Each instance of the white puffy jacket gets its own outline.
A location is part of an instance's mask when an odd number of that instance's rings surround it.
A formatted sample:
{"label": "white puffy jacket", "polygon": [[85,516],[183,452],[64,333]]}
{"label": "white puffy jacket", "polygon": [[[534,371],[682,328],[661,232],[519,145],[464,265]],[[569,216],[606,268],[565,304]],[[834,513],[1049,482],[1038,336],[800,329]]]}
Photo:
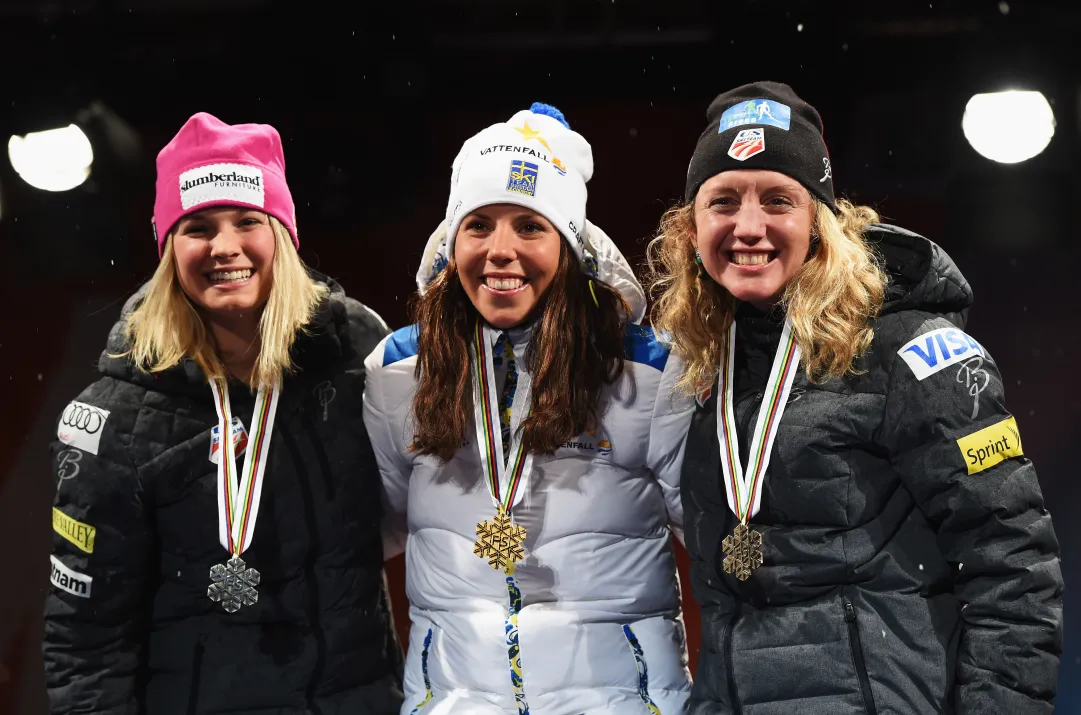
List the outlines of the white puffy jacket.
{"label": "white puffy jacket", "polygon": [[[682,538],[679,476],[693,401],[673,391],[681,366],[647,327],[631,323],[625,334],[625,372],[602,396],[599,431],[574,437],[552,455],[537,455],[519,491],[521,498],[512,511],[514,522],[526,528],[525,559],[518,564],[513,579],[522,598],[517,620],[521,683],[517,699],[507,641],[513,628],[506,575],[473,554],[477,523],[492,517],[495,509],[488,489],[474,432],[449,463],[409,452],[418,336],[414,325],[387,336],[367,359],[364,416],[382,474],[385,491],[387,556],[405,549],[411,622],[402,715],[522,715],[641,715],[684,713],[690,687],[680,595],[669,530]],[[598,265],[598,278],[620,289],[639,320],[646,306],[643,291],[617,247],[597,228],[587,224],[587,244]],[[510,332],[520,371],[519,384],[531,379],[523,359],[528,330]],[[434,235],[417,278],[422,287],[430,275],[439,233]],[[520,419],[516,402],[512,424]]]}

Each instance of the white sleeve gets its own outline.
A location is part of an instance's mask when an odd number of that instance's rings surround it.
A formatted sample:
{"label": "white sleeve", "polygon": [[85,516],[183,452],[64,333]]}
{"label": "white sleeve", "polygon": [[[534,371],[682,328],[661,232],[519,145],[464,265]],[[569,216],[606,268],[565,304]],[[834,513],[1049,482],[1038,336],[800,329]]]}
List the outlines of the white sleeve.
{"label": "white sleeve", "polygon": [[363,417],[375,454],[382,481],[384,559],[388,559],[403,552],[408,534],[407,513],[407,502],[410,476],[412,469],[406,446],[402,427],[388,409],[385,380],[386,372],[382,364],[384,351],[388,338],[384,338],[365,361],[366,375],[366,384],[363,397]]}
{"label": "white sleeve", "polygon": [[658,388],[651,420],[647,464],[657,479],[664,496],[670,527],[680,541],[684,542],[683,525],[683,511],[680,493],[681,470],[687,435],[694,408],[694,398],[675,389],[684,369],[684,363],[674,355],[669,355]]}

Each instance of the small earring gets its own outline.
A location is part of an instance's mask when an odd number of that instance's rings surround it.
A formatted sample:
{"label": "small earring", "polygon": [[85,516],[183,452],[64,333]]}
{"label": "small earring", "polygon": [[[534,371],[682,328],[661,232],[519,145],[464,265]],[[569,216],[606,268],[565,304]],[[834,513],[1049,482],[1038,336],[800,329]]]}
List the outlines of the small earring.
{"label": "small earring", "polygon": [[695,263],[697,264],[698,274],[698,278],[701,279],[704,273],[704,268],[701,255],[696,245],[695,250]]}

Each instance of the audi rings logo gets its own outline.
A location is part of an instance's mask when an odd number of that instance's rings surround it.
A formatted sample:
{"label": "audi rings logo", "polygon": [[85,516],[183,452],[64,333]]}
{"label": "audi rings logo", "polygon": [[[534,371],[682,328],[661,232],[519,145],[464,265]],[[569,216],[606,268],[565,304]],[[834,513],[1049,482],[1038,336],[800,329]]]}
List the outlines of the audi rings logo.
{"label": "audi rings logo", "polygon": [[61,421],[63,425],[76,428],[91,434],[97,434],[103,425],[105,420],[100,411],[93,407],[72,402],[64,412]]}
{"label": "audi rings logo", "polygon": [[57,436],[60,441],[68,445],[93,454],[98,454],[102,432],[111,412],[75,400],[66,407],[61,416],[57,429]]}

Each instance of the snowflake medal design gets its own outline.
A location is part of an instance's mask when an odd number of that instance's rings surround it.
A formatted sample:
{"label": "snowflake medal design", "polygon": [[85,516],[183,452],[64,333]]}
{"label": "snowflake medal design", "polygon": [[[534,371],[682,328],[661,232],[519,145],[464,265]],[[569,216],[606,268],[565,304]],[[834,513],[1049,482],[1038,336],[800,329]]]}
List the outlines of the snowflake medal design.
{"label": "snowflake medal design", "polygon": [[501,505],[494,518],[480,522],[476,526],[477,539],[474,545],[474,554],[487,561],[492,568],[503,571],[509,575],[514,573],[515,564],[524,558],[524,543],[527,533],[522,526],[512,523],[510,514]]}
{"label": "snowflake medal design", "polygon": [[241,607],[254,605],[258,600],[257,587],[260,581],[259,572],[246,566],[245,562],[235,554],[227,563],[214,565],[210,571],[211,582],[207,594],[210,599],[221,604],[226,612],[233,613],[239,611]]}
{"label": "snowflake medal design", "polygon": [[763,564],[762,537],[761,533],[750,528],[745,523],[739,523],[731,535],[725,537],[722,543],[722,549],[725,555],[722,565],[725,572],[733,575],[741,581],[746,581],[751,575],[753,571]]}

